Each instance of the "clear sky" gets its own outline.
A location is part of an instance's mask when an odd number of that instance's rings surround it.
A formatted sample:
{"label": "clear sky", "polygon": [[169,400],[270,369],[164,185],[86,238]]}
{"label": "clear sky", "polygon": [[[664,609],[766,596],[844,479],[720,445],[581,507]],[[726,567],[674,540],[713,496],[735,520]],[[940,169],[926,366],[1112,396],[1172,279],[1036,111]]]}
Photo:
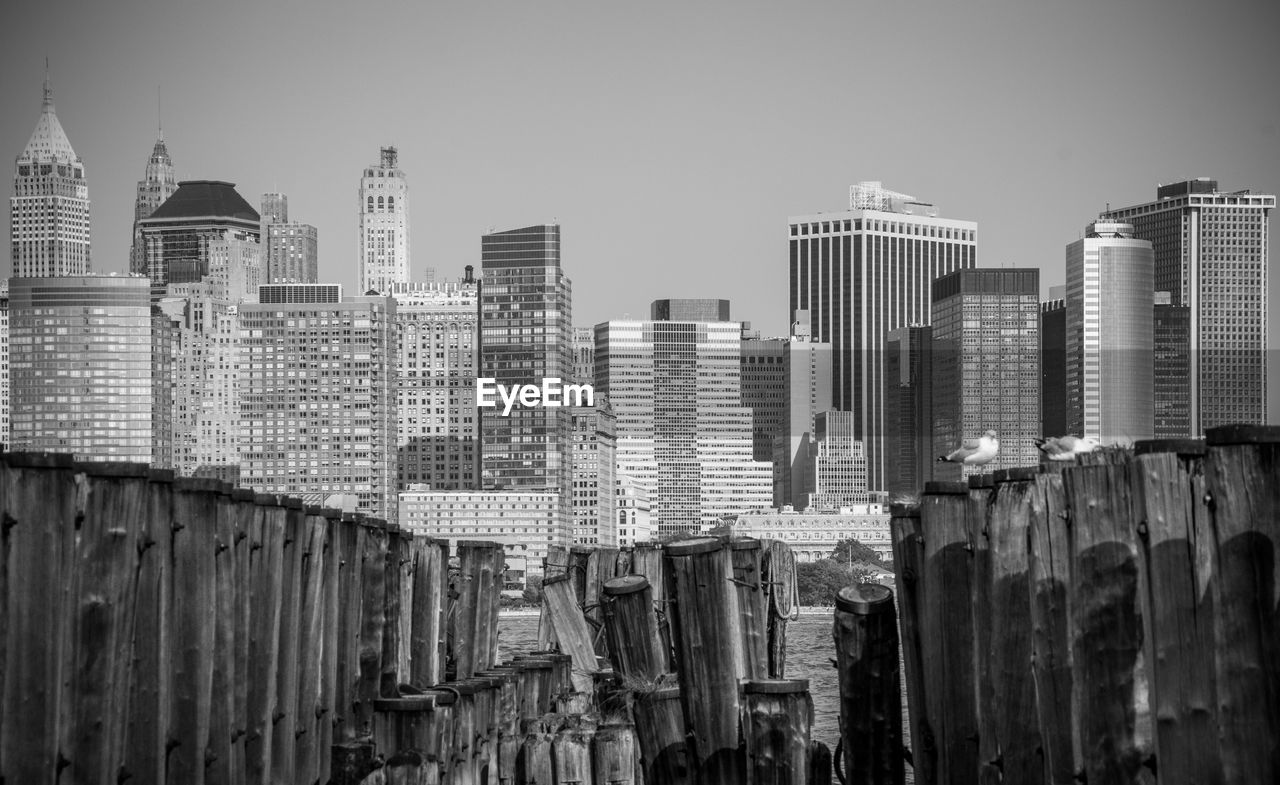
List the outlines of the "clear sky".
{"label": "clear sky", "polygon": [[1044,287],[1063,283],[1064,248],[1099,210],[1153,199],[1157,183],[1208,175],[1230,190],[1280,191],[1280,4],[1274,0],[1203,2],[1181,0],[894,2],[666,2],[555,1],[283,2],[144,0],[70,2],[7,3],[0,18],[0,152],[17,157],[38,119],[45,55],[50,58],[57,114],[85,165],[92,199],[92,264],[97,271],[126,270],[135,189],[156,136],[156,88],[162,93],[164,134],[181,179],[228,179],[255,206],[264,190],[288,193],[291,217],[319,226],[321,277],[355,287],[357,179],[383,145],[396,145],[410,183],[411,267],[454,279],[477,260],[485,231],[556,221],[562,225],[563,265],[574,284],[574,324],[647,314],[651,299],[678,296],[731,298],[734,317],[781,335],[787,323],[787,216],[844,209],[850,183],[871,179],[939,206],[942,216],[978,221],[978,266],[1039,266]]}

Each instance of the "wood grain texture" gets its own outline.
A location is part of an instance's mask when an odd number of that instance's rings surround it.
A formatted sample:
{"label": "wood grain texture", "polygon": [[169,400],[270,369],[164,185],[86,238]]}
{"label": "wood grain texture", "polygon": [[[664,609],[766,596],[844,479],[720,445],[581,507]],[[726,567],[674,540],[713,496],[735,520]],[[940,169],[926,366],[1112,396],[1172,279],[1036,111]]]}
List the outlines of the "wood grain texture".
{"label": "wood grain texture", "polygon": [[674,785],[691,785],[695,780],[688,748],[679,688],[671,687],[637,695],[633,707],[633,715],[642,764],[643,779],[647,783],[670,783]]}
{"label": "wood grain texture", "polygon": [[762,555],[761,542],[757,540],[736,540],[731,543],[734,585],[736,590],[739,619],[741,657],[744,667],[744,678],[753,679],[769,678],[768,621],[766,595],[762,581]]}
{"label": "wood grain texture", "polygon": [[922,597],[924,572],[924,548],[919,505],[895,505],[891,506],[890,530],[899,595],[899,612],[903,668],[907,686],[907,703],[911,741],[912,771],[919,785],[937,784],[937,752],[936,739],[928,717],[926,687],[924,676],[922,631]]}
{"label": "wood grain texture", "polygon": [[899,665],[899,636],[893,594],[888,588],[874,583],[843,588],[838,594],[833,629],[839,687],[839,707],[844,770],[848,779],[867,785],[903,785],[905,774],[902,741],[902,698]]}
{"label": "wood grain texture", "polygon": [[741,683],[740,704],[742,733],[744,741],[746,784],[751,785],[808,785],[810,762],[810,736],[813,719],[813,707],[806,680],[760,680],[748,679]]}
{"label": "wood grain texture", "polygon": [[1074,785],[1076,772],[1082,769],[1074,739],[1076,729],[1071,660],[1069,592],[1071,563],[1069,525],[1066,515],[1061,473],[1047,472],[1037,476],[1032,496],[1028,534],[1028,587],[1030,607],[1032,653],[1032,675],[1036,691],[1038,727],[1044,752],[1045,780],[1053,785]]}

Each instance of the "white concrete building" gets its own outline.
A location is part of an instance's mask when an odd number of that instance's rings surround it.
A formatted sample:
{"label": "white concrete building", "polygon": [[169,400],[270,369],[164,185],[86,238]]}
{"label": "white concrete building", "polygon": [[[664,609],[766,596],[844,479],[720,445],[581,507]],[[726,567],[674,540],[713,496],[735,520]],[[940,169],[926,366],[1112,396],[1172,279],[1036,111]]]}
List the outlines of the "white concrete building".
{"label": "white concrete building", "polygon": [[380,149],[380,163],[364,169],[359,188],[359,248],[358,293],[363,295],[370,291],[386,294],[391,294],[392,284],[409,282],[409,242],[407,204],[407,180],[403,171],[398,168],[398,154],[395,147],[385,147]]}
{"label": "white concrete building", "polygon": [[790,546],[798,561],[807,562],[829,557],[839,542],[852,538],[874,550],[886,561],[892,561],[892,545],[889,526],[890,514],[882,505],[873,504],[830,512],[796,512],[788,508],[763,512],[751,512],[740,515],[733,526],[733,535],[761,539],[773,539],[785,542]]}

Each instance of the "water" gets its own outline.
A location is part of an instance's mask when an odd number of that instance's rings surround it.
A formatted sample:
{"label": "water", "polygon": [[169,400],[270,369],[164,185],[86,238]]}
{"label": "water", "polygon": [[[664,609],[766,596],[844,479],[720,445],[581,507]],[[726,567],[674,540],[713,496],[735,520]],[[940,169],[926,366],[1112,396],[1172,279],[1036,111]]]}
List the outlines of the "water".
{"label": "water", "polygon": [[[814,724],[810,735],[813,740],[825,743],[834,755],[839,737],[839,690],[837,673],[832,663],[835,653],[832,631],[833,623],[833,609],[814,609],[789,624],[787,634],[787,678],[808,679],[814,706]],[[538,616],[501,617],[499,623],[499,656],[503,661],[516,653],[535,649],[537,644]],[[908,770],[908,782],[912,781]]]}

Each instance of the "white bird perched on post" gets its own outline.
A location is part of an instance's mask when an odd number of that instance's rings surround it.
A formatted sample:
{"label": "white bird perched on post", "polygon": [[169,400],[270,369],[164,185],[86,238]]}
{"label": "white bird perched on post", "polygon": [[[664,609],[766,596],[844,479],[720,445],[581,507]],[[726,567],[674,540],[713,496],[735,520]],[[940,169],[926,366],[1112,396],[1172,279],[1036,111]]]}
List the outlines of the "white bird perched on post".
{"label": "white bird perched on post", "polygon": [[961,447],[946,455],[939,456],[937,460],[941,462],[948,462],[979,466],[987,464],[997,456],[999,449],[999,444],[996,431],[988,429],[980,438],[964,440]]}
{"label": "white bird perched on post", "polygon": [[1061,437],[1044,437],[1035,440],[1038,447],[1048,460],[1057,461],[1066,461],[1074,459],[1076,456],[1094,451],[1099,445],[1093,439],[1069,435]]}

